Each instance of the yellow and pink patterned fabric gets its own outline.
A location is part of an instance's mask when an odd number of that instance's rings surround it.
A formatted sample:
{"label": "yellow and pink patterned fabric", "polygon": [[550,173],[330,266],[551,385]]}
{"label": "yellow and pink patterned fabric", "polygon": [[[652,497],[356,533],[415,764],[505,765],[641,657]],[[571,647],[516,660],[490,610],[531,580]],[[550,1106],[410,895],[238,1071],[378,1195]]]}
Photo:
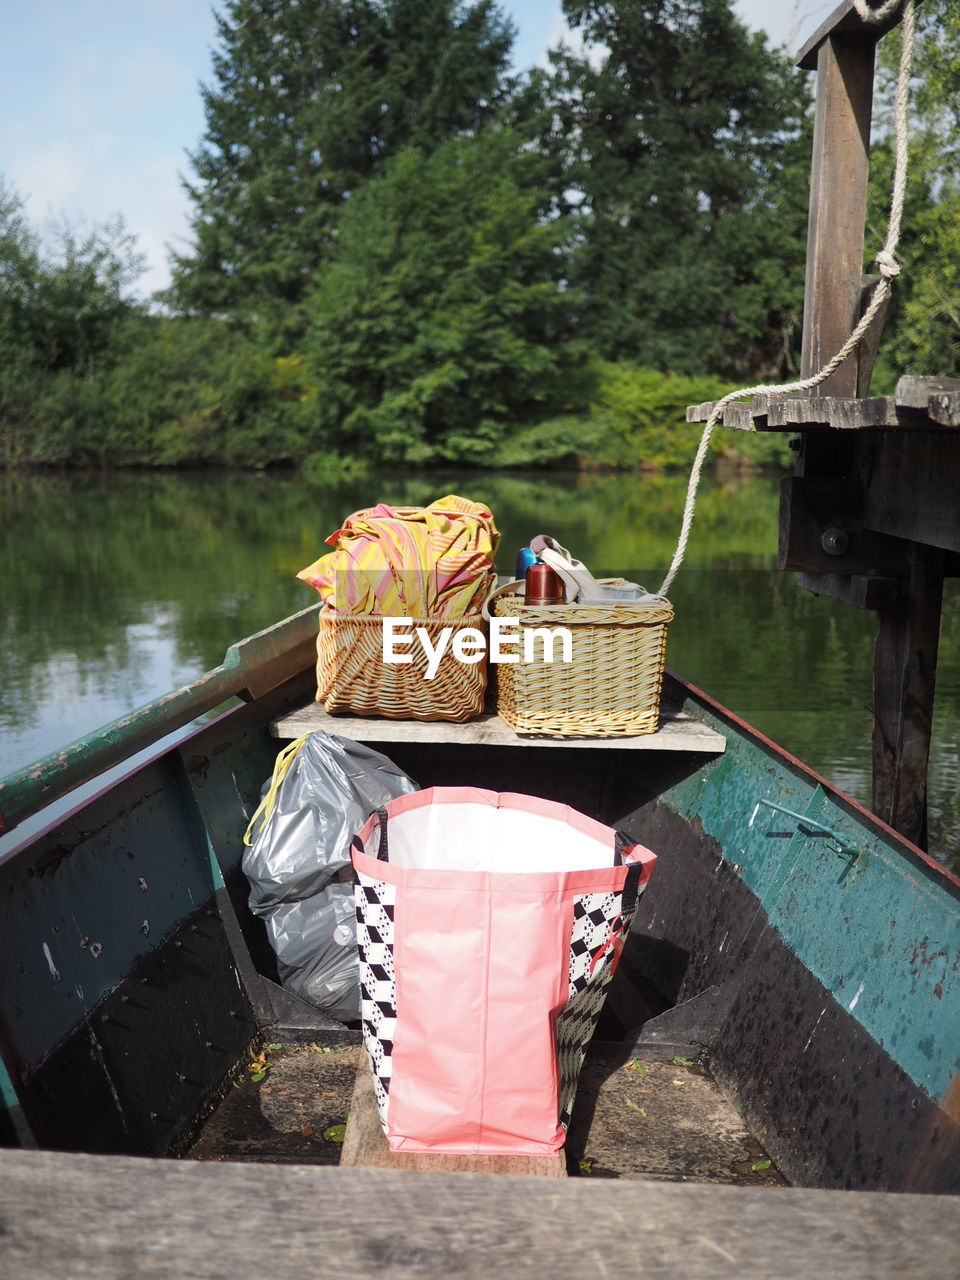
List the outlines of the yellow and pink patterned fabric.
{"label": "yellow and pink patterned fabric", "polygon": [[325,542],[335,548],[296,575],[319,590],[324,603],[340,613],[422,618],[442,616],[457,617],[478,612],[490,588],[499,535],[488,507],[453,494],[424,507],[393,507],[384,503],[351,514]]}

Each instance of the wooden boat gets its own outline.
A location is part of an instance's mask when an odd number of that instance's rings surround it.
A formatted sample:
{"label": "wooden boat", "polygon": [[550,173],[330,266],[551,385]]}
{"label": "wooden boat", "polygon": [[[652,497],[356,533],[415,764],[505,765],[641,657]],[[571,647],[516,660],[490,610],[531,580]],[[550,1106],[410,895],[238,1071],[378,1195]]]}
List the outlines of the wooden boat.
{"label": "wooden boat", "polygon": [[[5,852],[0,863],[0,1028],[4,1181],[26,1202],[39,1195],[68,1217],[101,1211],[119,1235],[153,1231],[199,1194],[288,1197],[289,1168],[256,1166],[256,1184],[241,1167],[124,1159],[172,1153],[223,1091],[254,1038],[340,1043],[349,1031],[278,986],[258,924],[249,913],[240,862],[243,832],[282,742],[312,725],[375,743],[424,785],[468,783],[559,798],[626,830],[660,854],[621,966],[616,1008],[625,1044],[654,1057],[696,1053],[795,1188],[960,1192],[960,881],[742,721],[681,680],[667,675],[660,732],[629,740],[520,739],[493,715],[461,726],[324,716],[314,702],[315,607],[232,647],[222,665],[199,680],[0,782],[0,805],[8,832],[36,812],[58,814]],[[695,1202],[728,1257],[745,1214],[760,1250],[775,1255],[782,1232],[795,1233],[803,1268],[824,1264],[811,1213],[841,1240],[850,1228],[851,1200],[809,1199],[813,1192],[726,1188]],[[397,1172],[303,1168],[291,1221],[313,1197],[366,1196],[371,1185],[393,1198],[376,1231],[400,1230],[450,1199],[442,1176],[417,1174],[415,1193]],[[541,1191],[516,1191],[517,1179],[481,1179],[458,1192],[459,1213],[496,1214],[527,1238]],[[31,1274],[64,1274],[62,1232],[30,1214],[18,1219],[16,1239]],[[907,1196],[912,1220],[960,1255],[960,1198]],[[946,1274],[892,1247],[890,1210],[852,1198],[884,1243],[871,1274]],[[656,1207],[666,1225],[684,1220],[694,1188],[635,1182],[631,1213]],[[253,1259],[273,1228],[248,1205],[221,1249]],[[586,1264],[576,1231],[561,1232],[546,1248],[557,1276]],[[624,1212],[596,1201],[598,1183],[561,1183],[574,1213]],[[100,1275],[125,1274],[125,1247],[112,1238],[90,1248]],[[714,1274],[692,1246],[668,1253],[683,1274]],[[666,1011],[639,1023],[639,986],[656,987]],[[234,703],[203,724],[196,721],[229,698]],[[661,1232],[644,1243],[647,1251],[667,1248]],[[362,1230],[346,1252],[372,1246]],[[484,1190],[487,1181],[510,1183],[510,1193]],[[436,1257],[457,1247],[447,1235]]]}
{"label": "wooden boat", "polygon": [[[376,743],[423,785],[466,783],[560,798],[632,834],[659,853],[659,864],[622,962],[621,1022],[630,1024],[629,977],[657,988],[668,1010],[623,1032],[647,1046],[696,1047],[791,1183],[807,1186],[960,1192],[960,882],[750,727],[678,679],[667,679],[661,731],[634,739],[522,739],[491,715],[465,726],[325,716],[313,701],[316,609],[310,609],[232,648],[221,668],[0,783],[0,802],[7,827],[154,741],[144,759],[6,854],[0,867],[4,1139],[49,1148],[159,1156],[177,1145],[257,1033],[337,1039],[344,1029],[278,986],[247,903],[240,863],[243,831],[282,742],[313,725]],[[233,694],[242,701],[171,743],[167,736]]]}

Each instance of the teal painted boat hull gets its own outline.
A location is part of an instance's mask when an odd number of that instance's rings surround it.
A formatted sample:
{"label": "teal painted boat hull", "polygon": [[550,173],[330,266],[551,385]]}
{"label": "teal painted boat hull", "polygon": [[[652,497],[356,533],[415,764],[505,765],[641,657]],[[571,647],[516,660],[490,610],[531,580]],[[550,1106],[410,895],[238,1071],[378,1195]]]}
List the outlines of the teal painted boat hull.
{"label": "teal painted boat hull", "polygon": [[[616,1008],[621,1034],[644,1051],[696,1049],[785,1174],[798,1185],[960,1192],[960,882],[701,692],[670,677],[664,698],[727,738],[724,754],[583,749],[390,743],[378,745],[423,785],[472,784],[555,797],[626,831],[658,852],[658,867],[623,957]],[[357,1036],[281,989],[260,925],[249,915],[240,863],[242,835],[279,747],[270,724],[312,698],[316,610],[310,610],[236,646],[216,672],[0,783],[0,809],[9,830],[52,810],[55,816],[0,857],[0,1137],[8,1144],[156,1156],[179,1149],[227,1082],[246,1046],[263,1032],[321,1040]],[[650,1020],[632,997],[641,986],[654,987],[669,1009]],[[207,724],[190,724],[229,697],[236,702]]]}

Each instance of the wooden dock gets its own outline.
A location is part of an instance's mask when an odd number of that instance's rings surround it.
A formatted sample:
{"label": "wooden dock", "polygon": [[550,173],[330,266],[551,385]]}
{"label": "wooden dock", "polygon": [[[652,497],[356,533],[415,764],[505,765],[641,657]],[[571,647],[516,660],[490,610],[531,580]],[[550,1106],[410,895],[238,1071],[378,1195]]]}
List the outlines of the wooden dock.
{"label": "wooden dock", "polygon": [[[779,568],[798,574],[800,584],[813,593],[877,612],[873,688],[873,811],[913,843],[927,847],[927,777],[944,577],[960,575],[960,525],[956,494],[960,465],[960,379],[901,376],[893,396],[870,396],[870,383],[885,316],[881,307],[858,346],[823,383],[801,395],[761,395],[723,408],[722,425],[735,429],[791,433],[796,458],[793,474],[782,487]],[[863,274],[868,175],[876,48],[879,39],[902,20],[902,8],[894,8],[878,22],[863,22],[851,0],[845,0],[803,46],[797,65],[817,73],[800,378],[812,378],[840,351],[867,310],[882,277]],[[706,421],[714,404],[690,406],[687,421]]]}

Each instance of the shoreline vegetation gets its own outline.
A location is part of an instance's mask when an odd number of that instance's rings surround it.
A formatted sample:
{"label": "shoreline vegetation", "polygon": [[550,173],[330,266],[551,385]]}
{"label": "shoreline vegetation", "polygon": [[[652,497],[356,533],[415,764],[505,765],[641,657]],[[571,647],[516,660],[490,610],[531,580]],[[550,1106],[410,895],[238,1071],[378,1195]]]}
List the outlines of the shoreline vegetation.
{"label": "shoreline vegetation", "polygon": [[[159,353],[139,350],[131,368],[124,364],[82,380],[64,374],[24,388],[17,430],[8,419],[0,428],[0,469],[151,469],[300,470],[307,481],[360,480],[384,461],[349,448],[312,450],[302,424],[310,419],[318,391],[298,384],[299,362],[252,358],[209,369],[202,379],[162,364],[177,354],[164,322],[158,332]],[[579,373],[584,403],[569,406],[565,413],[509,431],[483,457],[446,457],[426,462],[396,458],[389,465],[410,473],[455,466],[475,470],[547,470],[677,472],[689,470],[703,428],[684,422],[686,405],[720,397],[734,385],[716,378],[664,374],[630,365],[596,361]],[[710,462],[722,469],[762,470],[788,467],[791,457],[786,436],[728,432],[715,436]]]}
{"label": "shoreline vegetation", "polygon": [[[333,0],[319,7],[294,0],[220,0],[210,83],[200,87],[207,128],[189,160],[190,244],[172,257],[172,284],[148,302],[132,295],[144,262],[121,218],[92,229],[32,226],[17,190],[0,177],[0,468],[295,468],[316,482],[361,480],[376,469],[688,471],[701,435],[684,410],[740,386],[790,380],[799,368],[811,133],[811,80],[761,34],[746,29],[729,0],[561,1],[578,46],[558,44],[543,65],[518,74],[511,67],[514,25],[494,0]],[[926,0],[919,18],[910,168],[898,279],[870,393],[889,392],[900,373],[960,375],[960,120],[960,7],[952,0]],[[897,35],[881,42],[866,258],[882,243],[890,186],[889,119]],[[729,430],[714,436],[712,463],[727,468],[779,468],[790,462],[787,438]]]}

